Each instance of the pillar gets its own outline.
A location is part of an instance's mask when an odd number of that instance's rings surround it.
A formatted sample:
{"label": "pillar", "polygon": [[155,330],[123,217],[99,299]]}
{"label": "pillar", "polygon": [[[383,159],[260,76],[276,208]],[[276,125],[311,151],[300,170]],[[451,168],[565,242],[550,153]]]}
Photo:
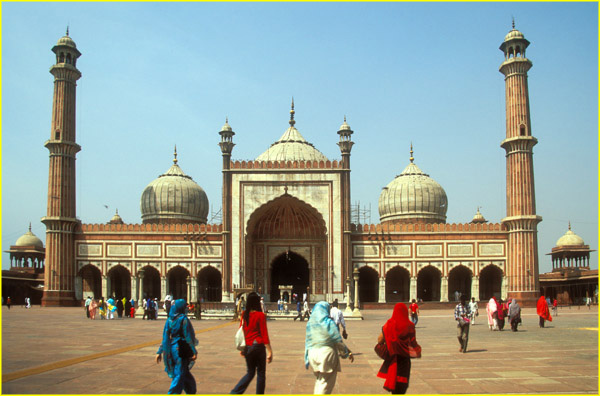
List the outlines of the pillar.
{"label": "pillar", "polygon": [[190,276],[189,275],[186,279],[186,291],[187,289],[186,296],[186,302],[189,304],[191,301],[191,283],[192,277]]}
{"label": "pillar", "polygon": [[161,291],[160,296],[161,294],[161,300],[164,301],[167,293],[167,277],[165,276],[161,276]]}
{"label": "pillar", "polygon": [[101,279],[102,287],[102,297],[104,297],[105,299],[109,296],[107,295],[108,293],[107,277],[106,275],[102,275],[102,281]]}
{"label": "pillar", "polygon": [[479,301],[479,276],[473,276],[471,286],[472,284],[471,291],[471,297],[474,297],[476,301]]}
{"label": "pillar", "polygon": [[346,294],[345,298],[346,306],[344,314],[347,316],[352,314],[351,303],[352,305],[351,296],[351,279],[348,277],[345,282],[346,284]]}
{"label": "pillar", "polygon": [[507,300],[508,294],[508,278],[507,276],[503,276],[502,279],[501,296],[502,300]]}
{"label": "pillar", "polygon": [[447,302],[449,301],[448,296],[448,277],[446,276],[442,276],[441,280],[440,291],[440,301],[443,302]]}
{"label": "pillar", "polygon": [[134,276],[131,276],[131,294],[130,299],[134,299],[137,300],[138,296],[137,285],[138,281],[138,277],[136,275],[132,275]]}
{"label": "pillar", "polygon": [[414,276],[410,278],[410,300],[417,300],[417,278],[418,277]]}
{"label": "pillar", "polygon": [[380,303],[384,303],[386,302],[385,277],[380,277],[379,280],[379,298],[378,302]]}
{"label": "pillar", "polygon": [[193,302],[194,302],[198,301],[197,288],[197,281],[196,277],[191,277],[191,296],[190,301]]}

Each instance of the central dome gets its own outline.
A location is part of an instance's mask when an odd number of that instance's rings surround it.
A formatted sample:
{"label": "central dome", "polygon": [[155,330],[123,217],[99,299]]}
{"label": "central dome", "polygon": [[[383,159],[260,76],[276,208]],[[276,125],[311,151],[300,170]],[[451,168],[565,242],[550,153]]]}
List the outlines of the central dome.
{"label": "central dome", "polygon": [[295,127],[294,113],[294,105],[292,99],[292,107],[290,113],[290,126],[284,133],[279,140],[274,143],[264,152],[255,159],[258,161],[328,161],[328,158],[324,155],[303,137]]}
{"label": "central dome", "polygon": [[174,163],[168,171],[150,183],[143,192],[141,200],[142,223],[206,223],[209,205],[207,195],[201,187],[182,171],[178,165],[175,151]]}
{"label": "central dome", "polygon": [[379,200],[380,222],[399,223],[446,223],[447,197],[441,185],[424,173],[413,161],[411,148],[411,163],[391,182],[381,192]]}

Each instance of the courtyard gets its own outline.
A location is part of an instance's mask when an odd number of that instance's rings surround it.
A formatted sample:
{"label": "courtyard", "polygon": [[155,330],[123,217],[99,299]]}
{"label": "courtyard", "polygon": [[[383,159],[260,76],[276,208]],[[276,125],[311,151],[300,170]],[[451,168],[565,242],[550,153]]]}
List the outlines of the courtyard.
{"label": "courtyard", "polygon": [[[409,394],[562,394],[567,393],[598,394],[598,307],[560,307],[558,316],[543,329],[538,327],[538,318],[533,308],[523,308],[523,323],[518,333],[507,330],[500,332],[489,332],[485,318],[484,303],[480,316],[471,328],[468,354],[459,353],[453,309],[422,310],[416,330],[418,341],[423,349],[422,358],[413,360]],[[135,319],[92,321],[86,318],[82,308],[42,308],[35,306],[30,310],[14,305],[10,310],[2,306],[2,394],[165,394],[170,384],[163,365],[154,363],[154,355],[160,342],[164,320],[150,321]],[[233,339],[238,326],[234,322],[214,320],[193,321],[199,343],[198,360],[192,370],[198,385],[198,393],[211,394],[228,393],[245,373],[245,361],[234,348]],[[334,394],[387,394],[376,374],[382,362],[372,350],[381,327],[391,314],[391,310],[365,310],[363,321],[347,321],[348,338],[347,344],[355,356],[354,364],[343,359]],[[275,358],[267,368],[266,394],[312,394],[314,375],[303,367],[305,322],[283,321],[268,321],[268,327]],[[246,393],[254,393],[255,381]]]}

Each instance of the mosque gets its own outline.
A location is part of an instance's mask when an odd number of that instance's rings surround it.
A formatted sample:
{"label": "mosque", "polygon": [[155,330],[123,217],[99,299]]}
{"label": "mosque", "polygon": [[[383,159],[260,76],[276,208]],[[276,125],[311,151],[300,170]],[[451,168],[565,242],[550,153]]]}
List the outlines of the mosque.
{"label": "mosque", "polygon": [[184,169],[175,151],[171,165],[165,162],[166,171],[141,192],[141,224],[125,224],[117,212],[106,224],[85,224],[76,218],[75,159],[80,147],[76,141],[75,109],[76,83],[81,76],[76,64],[81,54],[68,33],[52,48],[57,60],[50,70],[54,83],[51,135],[45,146],[50,153],[47,217],[41,218],[46,227],[44,289],[41,303],[45,306],[79,305],[85,296],[163,297],[168,294],[191,301],[233,302],[239,290],[254,288],[270,302],[292,293],[307,294],[310,301],[338,299],[345,302],[382,303],[419,299],[423,301],[453,301],[457,292],[480,299],[512,296],[531,303],[540,293],[536,226],[542,219],[536,214],[532,148],[538,141],[531,133],[527,73],[533,64],[524,54],[530,42],[513,26],[499,48],[504,54],[500,68],[506,83],[506,135],[500,145],[506,152],[506,217],[498,224],[488,223],[478,210],[473,219],[462,224],[446,224],[448,198],[442,186],[415,163],[412,145],[406,167],[381,192],[379,198],[379,224],[351,224],[351,156],[353,131],[345,119],[338,130],[340,158],[329,159],[304,138],[296,126],[293,100],[289,123],[282,136],[253,161],[232,161],[235,132],[227,121],[219,131],[222,156],[222,224],[207,224],[209,204],[205,191]]}

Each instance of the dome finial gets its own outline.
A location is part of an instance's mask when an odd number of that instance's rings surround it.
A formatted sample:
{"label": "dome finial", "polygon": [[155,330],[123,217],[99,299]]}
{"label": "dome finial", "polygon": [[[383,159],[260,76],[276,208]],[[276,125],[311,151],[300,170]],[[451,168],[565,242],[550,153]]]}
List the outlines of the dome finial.
{"label": "dome finial", "polygon": [[31,221],[29,224],[29,232],[31,232]]}
{"label": "dome finial", "polygon": [[515,27],[515,24],[514,15],[512,18],[512,28],[514,31]]}
{"label": "dome finial", "polygon": [[66,36],[69,36],[69,25],[67,25],[66,32]]}
{"label": "dome finial", "polygon": [[174,151],[174,161],[173,159],[174,164],[177,164],[178,163],[177,156],[177,151],[176,146],[175,144]]}
{"label": "dome finial", "polygon": [[410,150],[410,162],[413,163],[414,161],[413,152],[414,154],[413,150],[413,146],[411,141]]}
{"label": "dome finial", "polygon": [[289,123],[292,128],[295,124],[294,117],[295,112],[294,109],[294,100],[292,95],[291,107],[290,114],[290,119]]}
{"label": "dome finial", "polygon": [[569,220],[568,224],[568,228],[570,232],[571,230],[571,224]]}

